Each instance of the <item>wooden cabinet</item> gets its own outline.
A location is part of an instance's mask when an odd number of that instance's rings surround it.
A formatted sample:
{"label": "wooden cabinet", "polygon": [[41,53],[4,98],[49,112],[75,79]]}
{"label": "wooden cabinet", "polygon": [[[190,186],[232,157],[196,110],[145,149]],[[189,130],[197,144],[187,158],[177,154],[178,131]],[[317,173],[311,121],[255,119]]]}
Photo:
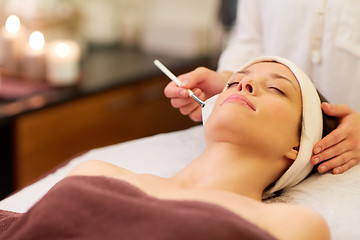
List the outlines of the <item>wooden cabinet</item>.
{"label": "wooden cabinet", "polygon": [[169,81],[165,76],[141,81],[73,100],[20,116],[15,119],[15,162],[14,166],[15,188],[20,188],[36,180],[51,169],[65,160],[81,152],[95,148],[143,137],[159,133],[183,129],[195,125],[187,116],[182,116],[178,110],[172,108],[169,100],[165,97],[163,92],[164,88]]}

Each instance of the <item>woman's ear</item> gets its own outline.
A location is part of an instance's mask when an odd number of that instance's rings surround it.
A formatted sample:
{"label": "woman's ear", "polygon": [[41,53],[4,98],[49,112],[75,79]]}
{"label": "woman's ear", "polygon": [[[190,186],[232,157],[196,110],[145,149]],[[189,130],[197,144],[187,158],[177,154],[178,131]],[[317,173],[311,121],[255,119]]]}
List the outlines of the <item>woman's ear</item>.
{"label": "woman's ear", "polygon": [[297,157],[299,150],[299,146],[295,146],[297,147],[294,147],[285,154],[285,157],[291,160],[294,160],[295,161]]}

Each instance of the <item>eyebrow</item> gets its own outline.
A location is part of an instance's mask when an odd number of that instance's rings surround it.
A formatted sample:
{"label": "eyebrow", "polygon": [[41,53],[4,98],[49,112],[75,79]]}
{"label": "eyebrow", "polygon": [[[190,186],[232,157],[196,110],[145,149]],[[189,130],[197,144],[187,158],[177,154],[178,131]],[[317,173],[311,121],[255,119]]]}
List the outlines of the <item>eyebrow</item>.
{"label": "eyebrow", "polygon": [[[291,83],[295,90],[297,90],[297,89],[294,83],[288,78],[284,76],[277,73],[271,73],[270,76],[274,79],[283,79]],[[250,71],[246,69],[246,70],[239,71],[238,73],[245,74],[245,75],[249,73],[251,73],[251,71]]]}
{"label": "eyebrow", "polygon": [[282,75],[275,73],[270,74],[271,77],[275,79],[283,79],[291,83],[292,85],[295,89],[295,90],[297,89],[294,83],[288,78]]}
{"label": "eyebrow", "polygon": [[247,74],[251,71],[247,70],[243,70],[241,71],[237,72],[243,74]]}

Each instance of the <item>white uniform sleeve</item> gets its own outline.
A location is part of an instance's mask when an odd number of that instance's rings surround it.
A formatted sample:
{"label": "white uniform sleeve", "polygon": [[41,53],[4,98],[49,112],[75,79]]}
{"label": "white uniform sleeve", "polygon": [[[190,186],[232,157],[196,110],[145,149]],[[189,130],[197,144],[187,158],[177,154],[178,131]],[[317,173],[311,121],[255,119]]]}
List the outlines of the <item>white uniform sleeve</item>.
{"label": "white uniform sleeve", "polygon": [[240,0],[238,4],[237,11],[237,17],[236,24],[231,37],[229,41],[228,45],[223,52],[220,57],[218,65],[218,72],[225,71],[234,71],[237,69],[250,59],[257,56],[261,55],[262,51],[261,28],[260,12],[258,0]]}

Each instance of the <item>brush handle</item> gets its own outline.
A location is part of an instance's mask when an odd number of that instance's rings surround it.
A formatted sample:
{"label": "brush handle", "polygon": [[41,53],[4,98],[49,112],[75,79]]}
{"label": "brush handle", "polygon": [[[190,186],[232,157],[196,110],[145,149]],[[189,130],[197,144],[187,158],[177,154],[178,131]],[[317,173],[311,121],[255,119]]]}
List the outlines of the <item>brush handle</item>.
{"label": "brush handle", "polygon": [[173,81],[180,87],[181,85],[181,81],[168,69],[158,60],[154,60],[154,64],[167,76]]}

